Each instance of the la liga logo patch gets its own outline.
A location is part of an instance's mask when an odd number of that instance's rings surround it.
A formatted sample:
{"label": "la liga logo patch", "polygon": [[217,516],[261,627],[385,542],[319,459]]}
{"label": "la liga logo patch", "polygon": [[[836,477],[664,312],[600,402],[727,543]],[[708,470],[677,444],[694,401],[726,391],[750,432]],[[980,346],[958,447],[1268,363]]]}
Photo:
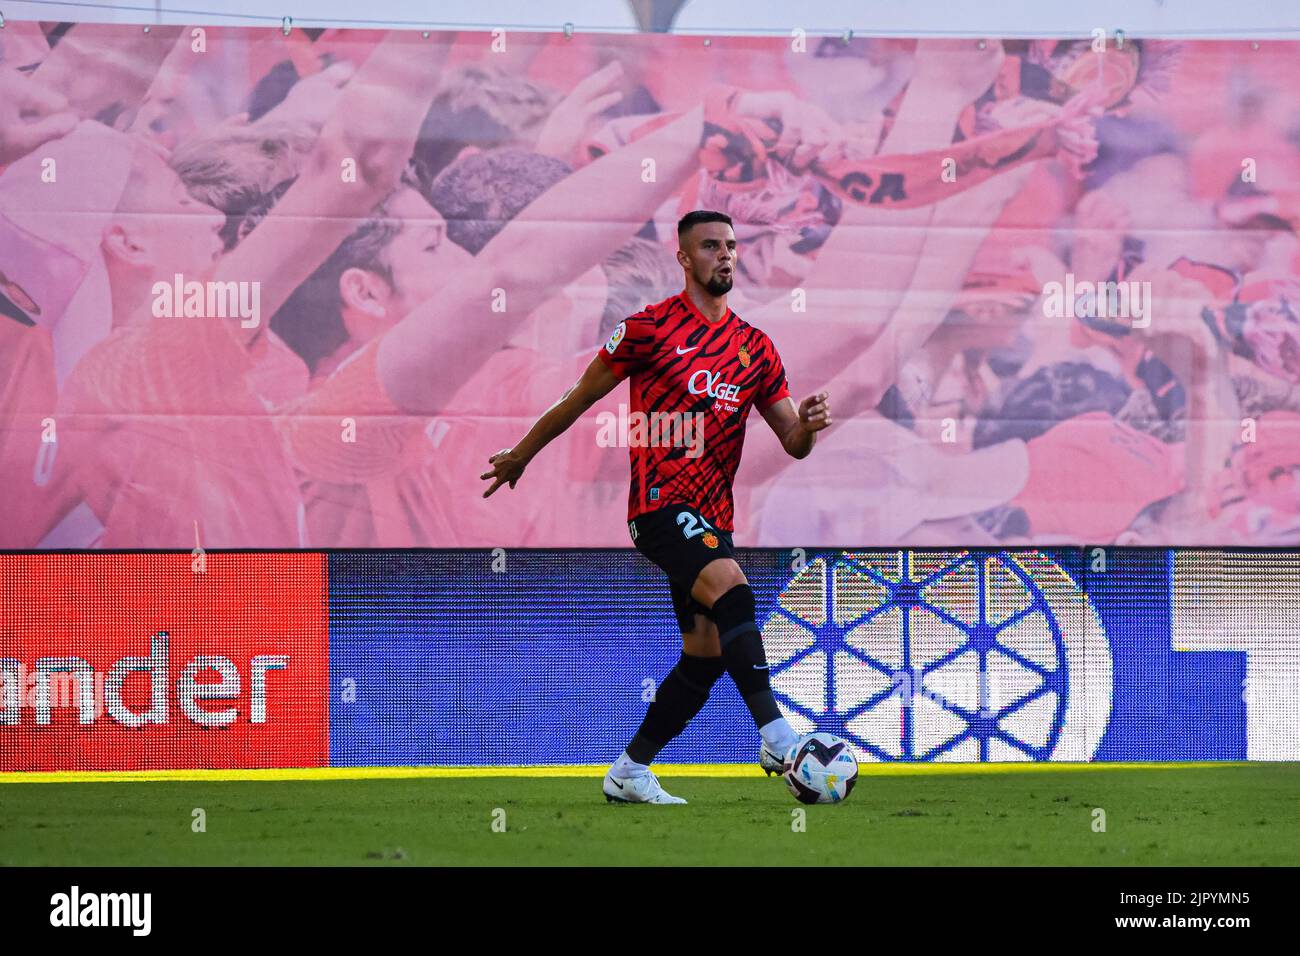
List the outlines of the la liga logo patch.
{"label": "la liga logo patch", "polygon": [[608,353],[613,354],[625,335],[626,331],[626,327],[625,322],[620,322],[611,334],[610,338],[605,345],[605,348]]}

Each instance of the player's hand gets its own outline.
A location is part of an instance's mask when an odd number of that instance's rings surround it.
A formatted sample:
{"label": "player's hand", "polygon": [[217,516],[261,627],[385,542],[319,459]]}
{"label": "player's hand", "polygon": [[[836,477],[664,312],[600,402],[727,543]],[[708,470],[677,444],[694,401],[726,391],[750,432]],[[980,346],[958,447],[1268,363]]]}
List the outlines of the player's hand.
{"label": "player's hand", "polygon": [[981,119],[986,123],[1003,130],[1035,125],[1061,119],[1064,115],[1064,109],[1057,104],[1025,96],[1017,96],[992,102],[981,110]]}
{"label": "player's hand", "polygon": [[1099,148],[1096,127],[1104,112],[1095,91],[1089,90],[1072,98],[1063,109],[1064,120],[1057,128],[1056,133],[1061,149],[1058,157],[1076,178],[1083,179],[1082,167],[1092,163],[1097,157]]}
{"label": "player's hand", "polygon": [[1125,279],[1134,282],[1149,282],[1150,295],[1147,303],[1149,322],[1145,327],[1134,326],[1134,331],[1158,357],[1170,364],[1176,363],[1178,353],[1190,346],[1198,356],[1204,358],[1217,355],[1221,347],[1214,333],[1202,318],[1202,310],[1213,303],[1213,298],[1206,286],[1175,271],[1144,263],[1133,270]]}
{"label": "player's hand", "polygon": [[49,89],[33,77],[28,77],[12,69],[0,68],[0,167],[14,162],[49,141],[63,137],[72,131],[79,118],[63,96]]}
{"label": "player's hand", "polygon": [[1050,250],[1041,246],[1027,244],[1012,248],[1008,254],[1008,263],[1014,270],[1031,274],[1036,282],[1042,285],[1055,281],[1062,281],[1069,269],[1062,259]]}
{"label": "player's hand", "polygon": [[310,125],[313,130],[319,130],[332,114],[346,85],[356,72],[356,67],[345,59],[331,64],[320,71],[296,82],[283,101],[266,113],[263,119]]}
{"label": "player's hand", "polygon": [[480,476],[482,480],[493,479],[493,483],[483,494],[484,499],[490,496],[503,484],[508,483],[512,491],[524,472],[527,462],[512,449],[503,449],[488,458],[493,468]]}
{"label": "player's hand", "polygon": [[778,140],[772,150],[792,171],[801,172],[816,161],[827,165],[845,156],[851,138],[847,130],[820,107],[802,100],[789,91],[745,92],[736,101],[735,110],[737,114],[764,120],[779,121],[780,131]]}
{"label": "player's hand", "polygon": [[828,393],[822,392],[804,399],[799,406],[799,422],[806,431],[815,433],[828,427],[832,424]]}
{"label": "player's hand", "polygon": [[602,114],[622,100],[624,94],[616,87],[625,79],[622,65],[616,59],[577,84],[572,91],[552,112],[538,136],[534,151],[570,162],[579,143]]}
{"label": "player's hand", "polygon": [[[1124,236],[1131,230],[1132,220],[1127,205],[1117,197],[1102,189],[1085,194],[1077,203],[1072,260],[1076,274],[1089,280],[1105,278],[1121,259]],[[1064,269],[1058,279],[1064,276]]]}

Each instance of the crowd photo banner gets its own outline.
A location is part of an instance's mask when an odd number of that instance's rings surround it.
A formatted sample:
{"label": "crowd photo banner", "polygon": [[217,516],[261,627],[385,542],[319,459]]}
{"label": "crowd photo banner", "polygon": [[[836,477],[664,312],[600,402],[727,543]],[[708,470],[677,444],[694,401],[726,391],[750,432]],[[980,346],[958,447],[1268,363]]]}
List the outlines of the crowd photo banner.
{"label": "crowd photo banner", "polygon": [[828,391],[835,421],[807,460],[791,460],[756,415],[736,484],[736,542],[755,547],[1291,546],[1300,544],[1300,45],[1286,41],[1162,41],[1109,36],[1024,40],[786,36],[752,37],[275,29],[8,22],[0,37],[0,126],[0,549],[627,547],[628,446],[659,442],[694,456],[729,409],[724,391],[757,388],[765,368],[721,391],[707,382],[685,421],[648,419],[618,387],[532,462],[517,488],[482,498],[489,455],[514,444],[637,312],[684,291],[675,223],[695,208],[729,214],[738,244],[730,309],[774,341],[795,399]]}

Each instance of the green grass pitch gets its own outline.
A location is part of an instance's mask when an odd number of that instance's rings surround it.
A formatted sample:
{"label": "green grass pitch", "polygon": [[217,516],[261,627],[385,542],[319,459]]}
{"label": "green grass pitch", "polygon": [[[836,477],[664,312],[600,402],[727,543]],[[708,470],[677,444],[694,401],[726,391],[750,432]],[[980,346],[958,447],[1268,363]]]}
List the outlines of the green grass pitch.
{"label": "green grass pitch", "polygon": [[[795,832],[797,804],[777,778],[661,776],[669,791],[689,799],[688,807],[609,805],[600,794],[600,778],[500,778],[0,784],[0,865],[643,865],[750,864],[819,865],[1296,865],[1300,860],[1300,763],[1216,766],[985,773],[874,774],[866,767],[851,798],[841,805],[807,807],[805,832]],[[192,832],[195,808],[205,811],[207,832]],[[1094,832],[1095,807],[1105,811],[1105,832]]]}

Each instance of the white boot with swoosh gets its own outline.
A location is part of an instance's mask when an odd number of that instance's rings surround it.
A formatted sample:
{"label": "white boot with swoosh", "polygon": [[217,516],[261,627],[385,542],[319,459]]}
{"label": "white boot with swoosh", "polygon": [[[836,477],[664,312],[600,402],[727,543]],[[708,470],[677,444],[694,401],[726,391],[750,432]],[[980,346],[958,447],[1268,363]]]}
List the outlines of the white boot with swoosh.
{"label": "white boot with swoosh", "polygon": [[652,771],[629,777],[615,777],[611,771],[604,777],[603,790],[608,802],[667,804],[686,804],[687,800],[670,795],[665,791]]}

